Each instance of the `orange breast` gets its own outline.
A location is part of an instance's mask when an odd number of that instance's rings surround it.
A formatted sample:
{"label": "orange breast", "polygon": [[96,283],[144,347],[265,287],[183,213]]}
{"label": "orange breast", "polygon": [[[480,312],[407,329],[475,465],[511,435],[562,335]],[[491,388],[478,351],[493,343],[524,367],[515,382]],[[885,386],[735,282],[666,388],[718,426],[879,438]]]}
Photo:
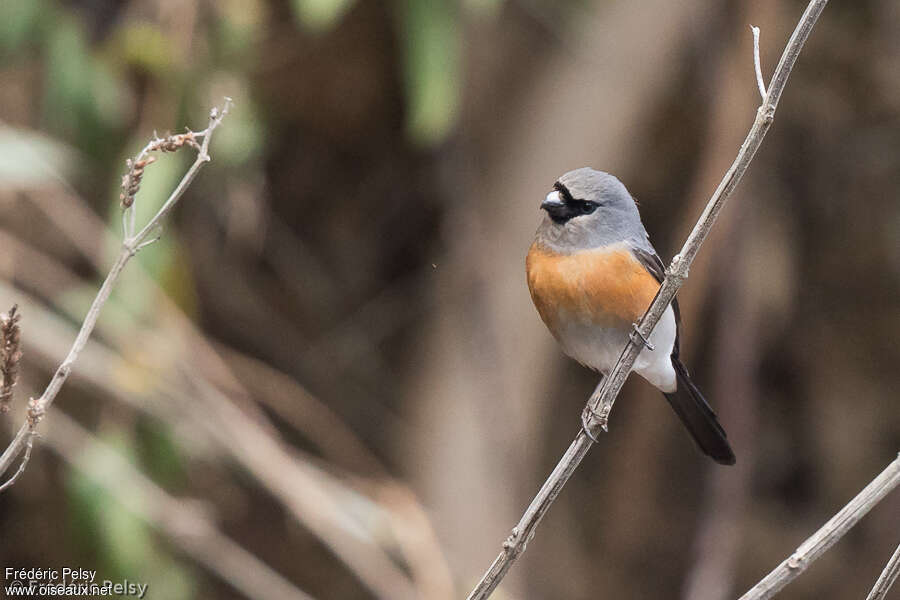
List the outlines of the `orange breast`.
{"label": "orange breast", "polygon": [[567,255],[556,254],[535,242],[530,249],[526,259],[528,284],[533,301],[542,319],[555,335],[559,331],[560,319],[575,319],[579,322],[609,328],[627,328],[641,317],[652,301],[659,288],[659,283],[631,254],[626,247],[619,245]]}

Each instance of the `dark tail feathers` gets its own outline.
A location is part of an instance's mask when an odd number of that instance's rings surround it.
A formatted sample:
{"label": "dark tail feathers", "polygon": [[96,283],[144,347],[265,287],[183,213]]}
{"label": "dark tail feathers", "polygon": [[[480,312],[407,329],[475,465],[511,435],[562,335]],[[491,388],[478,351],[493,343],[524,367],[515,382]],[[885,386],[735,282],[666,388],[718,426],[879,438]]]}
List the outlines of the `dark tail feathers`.
{"label": "dark tail feathers", "polygon": [[677,356],[672,356],[672,363],[677,375],[678,383],[678,388],[676,392],[665,395],[670,404],[703,452],[713,458],[718,463],[732,466],[735,462],[735,456],[727,440],[727,435],[717,419],[716,415],[699,390],[690,379],[688,372]]}

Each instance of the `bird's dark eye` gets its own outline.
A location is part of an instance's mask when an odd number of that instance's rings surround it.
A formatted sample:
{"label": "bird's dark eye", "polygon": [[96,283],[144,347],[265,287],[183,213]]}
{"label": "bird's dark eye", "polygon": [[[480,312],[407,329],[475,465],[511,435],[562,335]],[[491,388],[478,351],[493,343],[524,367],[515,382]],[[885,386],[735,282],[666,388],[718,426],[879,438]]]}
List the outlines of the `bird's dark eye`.
{"label": "bird's dark eye", "polygon": [[598,206],[596,203],[589,201],[583,201],[579,203],[579,209],[582,214],[590,214],[594,212]]}

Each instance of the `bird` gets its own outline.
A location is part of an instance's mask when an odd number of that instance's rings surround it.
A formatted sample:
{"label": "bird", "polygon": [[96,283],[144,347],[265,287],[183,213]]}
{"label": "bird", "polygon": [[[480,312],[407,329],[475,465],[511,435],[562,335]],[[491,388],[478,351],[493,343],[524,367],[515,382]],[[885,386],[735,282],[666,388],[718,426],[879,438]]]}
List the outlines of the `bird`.
{"label": "bird", "polygon": [[[534,304],[541,318],[566,355],[606,377],[611,372],[634,327],[654,299],[665,275],[665,268],[642,223],[636,202],[619,179],[608,173],[585,167],[567,172],[556,181],[540,205],[544,214],[526,258],[527,283]],[[679,355],[680,313],[677,300],[672,300],[633,364],[633,371],[661,391],[701,450],[719,464],[735,464],[735,456],[717,416],[691,378]]]}

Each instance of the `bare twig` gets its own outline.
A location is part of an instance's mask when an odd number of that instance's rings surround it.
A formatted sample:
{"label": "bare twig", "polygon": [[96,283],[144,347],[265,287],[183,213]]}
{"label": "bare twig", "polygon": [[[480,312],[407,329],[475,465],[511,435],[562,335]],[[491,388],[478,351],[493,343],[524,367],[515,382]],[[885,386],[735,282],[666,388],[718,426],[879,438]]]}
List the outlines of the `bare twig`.
{"label": "bare twig", "polygon": [[28,436],[27,438],[25,452],[18,469],[16,471],[9,479],[0,486],[0,493],[12,486],[25,470],[30,460],[33,447],[33,436]]}
{"label": "bare twig", "polygon": [[[204,164],[210,160],[208,149],[213,132],[221,123],[231,105],[231,100],[227,98],[222,109],[213,108],[210,113],[207,129],[197,133],[189,132],[193,147],[197,147],[196,139],[202,139],[196,159],[169,197],[158,211],[138,233],[134,234],[133,211],[133,195],[125,208],[126,214],[131,211],[132,217],[125,219],[125,235],[120,253],[110,270],[87,313],[80,330],[69,352],[54,374],[46,389],[29,410],[29,417],[0,457],[0,475],[6,472],[34,434],[36,425],[51,406],[60,389],[67,379],[74,363],[86,344],[95,326],[101,310],[108,299],[124,267],[146,240],[150,233],[156,229],[176,204]],[[136,191],[133,172],[139,162],[145,166],[150,163],[144,158],[147,152],[155,149],[168,150],[167,139],[156,138],[138,155],[137,159],[128,162],[129,173],[123,181],[123,187],[128,179],[127,189]]]}
{"label": "bare twig", "polygon": [[[134,367],[118,353],[127,353],[121,343],[128,339],[150,340],[155,333],[132,324],[121,324],[107,337],[114,349],[90,340],[79,358],[79,375],[85,382],[106,390],[111,396],[172,426],[181,448],[190,454],[198,451],[208,461],[207,451],[224,452],[246,471],[262,488],[285,507],[286,513],[321,539],[377,597],[394,599],[411,598],[452,598],[450,573],[428,526],[415,517],[423,509],[386,499],[411,498],[409,493],[375,475],[384,469],[357,472],[374,474],[372,479],[354,477],[324,468],[321,464],[284,443],[276,431],[250,407],[231,397],[250,395],[231,381],[230,371],[207,374],[202,338],[164,363],[179,366],[154,375],[153,385],[140,392],[123,392],[120,381],[113,375]],[[61,353],[57,341],[65,338],[69,324],[19,291],[21,303],[33,317],[29,319],[35,334],[35,358],[50,361]],[[22,243],[0,233],[0,247],[5,244],[30,265],[41,264],[37,252],[23,253]],[[160,322],[163,337],[182,339],[193,325],[185,321],[186,330],[173,329],[170,318]],[[253,394],[262,393],[238,370],[238,378],[255,390]],[[59,281],[73,276],[58,273],[48,279]],[[427,558],[432,561],[426,569],[415,564]],[[401,555],[409,572],[396,566]],[[150,352],[158,352],[158,345],[149,343]],[[57,433],[54,428],[48,436],[49,444]],[[298,393],[285,387],[284,394]],[[230,395],[221,392],[220,387],[230,390]],[[5,288],[0,280],[0,298]],[[284,388],[286,381],[274,386]]]}
{"label": "bare twig", "polygon": [[761,99],[764,103],[766,99],[766,90],[762,73],[759,42],[760,42],[760,28],[752,25],[749,25],[753,35],[753,41],[754,63],[756,78]]}
{"label": "bare twig", "polygon": [[887,564],[867,598],[867,600],[883,600],[900,573],[900,545],[890,558]]}
{"label": "bare twig", "polygon": [[[797,548],[795,552],[752,588],[738,600],[764,600],[772,597],[801,573],[845,534],[869,511],[900,483],[900,456],[894,460],[854,498],[822,527]],[[896,554],[891,561],[897,559]]]}
{"label": "bare twig", "polygon": [[756,118],[734,161],[715,191],[679,254],[674,257],[658,293],[642,319],[637,330],[639,334],[628,341],[612,371],[602,381],[589,400],[582,417],[583,427],[531,503],[505,543],[502,550],[469,596],[468,600],[479,600],[489,597],[534,535],[537,526],[559,494],[567,481],[589,450],[600,431],[605,431],[614,402],[642,348],[638,338],[649,339],[652,331],[688,275],[689,268],[722,208],[740,181],[773,121],[776,108],[797,58],[816,21],[828,0],[811,0],[792,35],[775,70],[767,94],[757,112]]}
{"label": "bare twig", "polygon": [[[174,152],[187,145],[198,151],[198,161],[206,152],[207,145],[198,143],[198,138],[204,137],[209,130],[195,133],[189,130],[182,134],[167,134],[164,138],[160,138],[155,131],[153,138],[138,154],[135,158],[126,160],[127,173],[122,178],[120,198],[123,209],[123,222],[124,236],[126,240],[134,234],[136,212],[133,207],[136,195],[139,190],[145,168],[157,160],[150,152]],[[213,108],[210,117],[212,123],[213,118],[220,120],[230,107],[231,99],[227,99],[220,115],[217,108]],[[149,221],[148,227],[161,227],[162,217]],[[144,237],[149,229],[145,226]],[[154,239],[145,243],[153,243]],[[210,160],[207,154],[206,161]]]}

